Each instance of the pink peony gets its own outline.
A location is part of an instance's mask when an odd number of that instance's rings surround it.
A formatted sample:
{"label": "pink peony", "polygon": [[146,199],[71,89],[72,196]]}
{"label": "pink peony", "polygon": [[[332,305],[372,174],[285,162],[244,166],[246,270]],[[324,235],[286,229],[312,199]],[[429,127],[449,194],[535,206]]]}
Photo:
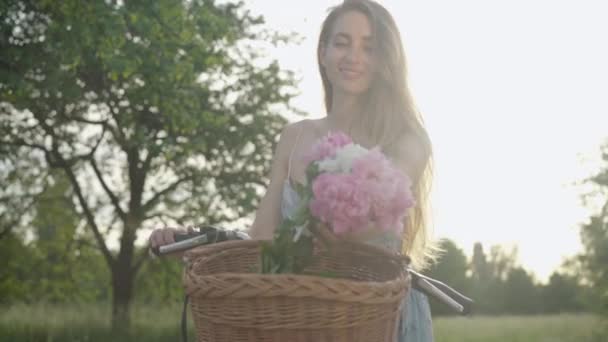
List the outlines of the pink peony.
{"label": "pink peony", "polygon": [[370,150],[367,154],[353,162],[352,172],[357,175],[363,179],[381,179],[386,171],[387,169],[391,167],[388,161],[378,148],[373,148],[375,149]]}
{"label": "pink peony", "polygon": [[307,182],[311,186],[312,198],[308,204],[309,215],[329,225],[336,234],[365,230],[372,226],[385,230],[397,230],[403,228],[403,221],[407,214],[408,209],[415,205],[411,189],[411,182],[407,175],[395,167],[379,148],[367,150],[353,143],[351,138],[342,132],[332,132],[318,141],[306,156],[306,163],[315,162],[319,173]]}
{"label": "pink peony", "polygon": [[393,165],[379,150],[375,149],[353,163],[353,173],[360,177],[368,190],[370,197],[374,199],[370,212],[370,214],[376,226],[381,229],[397,229],[402,228],[402,221],[406,217],[408,209],[414,206],[414,199],[410,189],[411,187],[411,182],[407,175],[393,166]]}
{"label": "pink peony", "polygon": [[392,164],[378,149],[373,149],[353,161],[351,173],[322,173],[315,178],[312,183],[313,198],[309,204],[309,208],[313,216],[330,225],[336,234],[366,229],[370,224],[384,230],[397,230],[403,227],[402,223],[407,214],[407,209],[413,207],[414,201],[410,188],[411,182],[407,175],[396,168]]}
{"label": "pink peony", "polygon": [[325,159],[334,157],[337,150],[343,146],[353,143],[352,142],[351,138],[347,135],[341,132],[330,132],[329,134],[322,138],[314,145],[309,153],[305,157],[305,163],[307,164],[313,161],[317,161]]}
{"label": "pink peony", "polygon": [[337,235],[355,230],[365,224],[368,220],[369,212],[372,198],[368,196],[364,188],[359,186],[359,181],[356,176],[349,174],[340,174],[324,173],[315,178],[312,184],[313,198],[309,204],[311,214],[322,222],[329,224]]}

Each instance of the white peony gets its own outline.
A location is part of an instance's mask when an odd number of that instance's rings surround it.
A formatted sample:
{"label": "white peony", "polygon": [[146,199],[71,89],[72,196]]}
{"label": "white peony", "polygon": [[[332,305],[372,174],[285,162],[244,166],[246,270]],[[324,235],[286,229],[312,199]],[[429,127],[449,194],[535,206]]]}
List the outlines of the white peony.
{"label": "white peony", "polygon": [[351,171],[354,160],[355,160],[363,156],[369,152],[368,150],[357,144],[352,143],[347,145],[346,145],[336,151],[336,156],[331,159],[327,159],[323,160],[318,163],[319,169],[322,172],[327,172],[334,173],[336,172],[347,173]]}
{"label": "white peony", "polygon": [[334,173],[340,170],[340,166],[338,161],[335,159],[326,159],[319,162],[318,163],[319,170],[324,173]]}

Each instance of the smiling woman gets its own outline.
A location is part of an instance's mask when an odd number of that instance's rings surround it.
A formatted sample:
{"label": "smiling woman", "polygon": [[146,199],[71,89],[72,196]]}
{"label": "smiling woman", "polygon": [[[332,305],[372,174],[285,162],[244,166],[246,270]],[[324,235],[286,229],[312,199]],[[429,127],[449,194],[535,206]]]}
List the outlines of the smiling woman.
{"label": "smiling woman", "polygon": [[[401,250],[412,257],[415,266],[423,267],[427,259],[429,238],[426,229],[424,217],[428,187],[431,174],[431,144],[419,114],[416,110],[408,88],[405,57],[399,32],[391,15],[385,8],[373,1],[354,0],[347,1],[331,10],[323,23],[317,47],[317,56],[325,97],[326,117],[316,120],[304,120],[287,126],[284,130],[276,150],[270,184],[257,212],[255,220],[250,230],[252,237],[260,239],[270,239],[282,218],[288,218],[300,201],[298,194],[293,188],[293,183],[304,183],[306,162],[304,156],[320,138],[333,131],[344,131],[357,143],[365,147],[378,147],[413,180],[413,191],[417,204],[404,223],[403,236],[397,237],[372,229],[360,235],[362,241],[394,250]],[[398,341],[425,342],[433,340],[430,312],[427,297],[413,289],[405,299],[398,334]]]}

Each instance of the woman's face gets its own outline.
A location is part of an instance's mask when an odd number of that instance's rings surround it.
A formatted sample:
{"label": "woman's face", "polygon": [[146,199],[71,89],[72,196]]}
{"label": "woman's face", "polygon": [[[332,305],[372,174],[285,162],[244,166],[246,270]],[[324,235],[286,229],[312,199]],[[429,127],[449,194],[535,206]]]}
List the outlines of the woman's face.
{"label": "woman's face", "polygon": [[339,92],[354,95],[360,95],[369,89],[372,78],[374,65],[372,57],[372,32],[368,18],[363,14],[357,11],[348,11],[337,18],[328,40],[320,51],[320,61],[332,86],[334,93]]}

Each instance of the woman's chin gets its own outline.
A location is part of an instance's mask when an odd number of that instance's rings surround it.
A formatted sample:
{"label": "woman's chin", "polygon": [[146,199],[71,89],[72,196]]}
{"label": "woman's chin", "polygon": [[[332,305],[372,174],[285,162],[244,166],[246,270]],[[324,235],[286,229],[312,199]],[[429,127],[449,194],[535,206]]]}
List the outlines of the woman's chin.
{"label": "woman's chin", "polygon": [[365,94],[369,89],[369,85],[364,82],[360,80],[355,81],[351,80],[342,80],[336,88],[339,88],[340,92],[346,95],[353,96],[361,96]]}

